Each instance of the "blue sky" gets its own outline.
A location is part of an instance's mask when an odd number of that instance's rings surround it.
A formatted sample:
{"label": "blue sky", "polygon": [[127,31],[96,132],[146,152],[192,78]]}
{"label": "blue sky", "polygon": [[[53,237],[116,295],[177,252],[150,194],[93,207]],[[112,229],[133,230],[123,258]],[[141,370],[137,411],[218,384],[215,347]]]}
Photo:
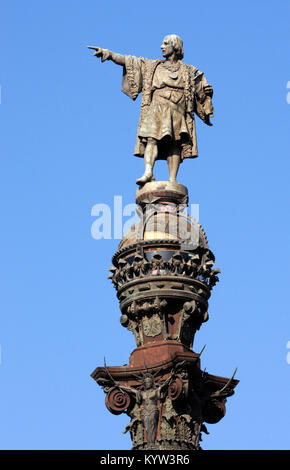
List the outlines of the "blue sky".
{"label": "blue sky", "polygon": [[[107,274],[118,240],[96,240],[91,237],[92,207],[98,203],[113,204],[114,195],[122,195],[124,204],[135,202],[135,180],[143,171],[143,160],[132,157],[140,103],[132,101],[120,92],[122,70],[109,61],[101,65],[85,47],[90,44],[137,56],[160,57],[160,45],[165,34],[176,33],[184,39],[185,61],[201,69],[214,88],[215,119],[212,129],[197,122],[199,159],[183,163],[178,180],[189,188],[190,202],[199,204],[200,217],[222,273],[210,301],[210,320],[200,329],[194,348],[197,352],[207,343],[201,364],[210,373],[229,377],[237,365],[240,383],[234,396],[229,399],[227,413],[220,423],[208,426],[211,435],[204,437],[203,449],[289,449],[289,404],[290,366],[287,362],[287,343],[290,339],[288,298],[289,285],[289,110],[287,84],[290,80],[289,59],[289,9],[285,1],[247,0],[240,2],[225,1],[145,2],[46,1],[2,1],[0,25],[1,76],[1,229],[0,408],[0,448],[5,449],[127,449],[131,446],[129,436],[121,434],[129,417],[112,415],[105,409],[103,392],[90,377],[91,372],[106,359],[108,365],[121,365],[127,362],[134,345],[133,336],[120,326],[118,302]],[[160,162],[156,168],[158,179],[167,179],[167,167]]]}

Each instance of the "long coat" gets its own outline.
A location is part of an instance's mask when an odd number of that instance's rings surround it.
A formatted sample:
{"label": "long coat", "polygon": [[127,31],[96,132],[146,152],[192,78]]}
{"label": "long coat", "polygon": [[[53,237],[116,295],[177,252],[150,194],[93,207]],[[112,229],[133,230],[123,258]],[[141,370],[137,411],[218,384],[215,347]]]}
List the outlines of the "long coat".
{"label": "long coat", "polygon": [[[185,107],[186,107],[185,116],[188,132],[190,139],[189,145],[186,151],[181,158],[194,158],[198,156],[196,136],[195,119],[194,112],[207,124],[211,125],[209,118],[213,116],[213,106],[211,101],[211,97],[204,93],[204,87],[208,84],[203,73],[193,66],[181,62],[181,72],[183,76],[184,83]],[[157,66],[163,61],[161,59],[153,60],[142,57],[138,58],[134,56],[126,55],[123,70],[122,92],[134,100],[142,92],[141,110],[134,154],[140,157],[144,157],[145,145],[139,137],[139,130],[149,108],[151,103],[153,91],[152,88],[153,77]]]}

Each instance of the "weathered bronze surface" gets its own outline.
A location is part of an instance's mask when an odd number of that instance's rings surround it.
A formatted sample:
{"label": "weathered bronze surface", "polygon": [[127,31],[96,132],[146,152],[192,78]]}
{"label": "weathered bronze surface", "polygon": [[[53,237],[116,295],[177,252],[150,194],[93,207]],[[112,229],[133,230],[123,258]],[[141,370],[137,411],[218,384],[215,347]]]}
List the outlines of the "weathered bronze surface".
{"label": "weathered bronze surface", "polygon": [[167,159],[169,171],[169,181],[175,182],[180,163],[187,158],[194,158],[198,156],[196,137],[195,114],[207,125],[211,125],[210,119],[213,115],[213,108],[212,104],[213,88],[207,82],[203,73],[194,66],[186,64],[182,61],[183,57],[183,43],[180,37],[173,34],[165,37],[162,42],[161,49],[164,60],[159,59],[153,60],[142,57],[138,58],[134,56],[117,54],[107,49],[93,46],[87,46],[95,51],[94,55],[101,58],[102,62],[109,60],[123,67],[123,76],[122,91],[134,100],[142,92],[142,102],[134,155],[145,158],[145,173],[136,182],[141,185],[154,180],[153,170],[156,159]]}
{"label": "weathered bronze surface", "polygon": [[[200,355],[171,343],[170,354],[166,351],[162,351],[163,347],[165,342],[145,347],[139,357],[133,359],[136,349],[132,354],[129,365],[120,367],[99,367],[91,374],[97,383],[103,387],[106,394],[106,407],[114,414],[126,413],[131,419],[130,423],[126,426],[125,432],[130,431],[134,449],[183,449],[200,450],[201,432],[208,433],[204,423],[216,423],[225,416],[225,400],[234,393],[234,389],[238,382],[235,378],[228,379],[211,375],[200,369]],[[146,366],[147,361],[151,363],[150,368]],[[148,355],[143,354],[146,347]]]}
{"label": "weathered bronze surface", "polygon": [[[208,433],[205,423],[216,423],[224,417],[226,399],[232,395],[238,382],[233,375],[230,379],[209,374],[201,369],[200,354],[192,350],[196,333],[209,318],[208,309],[211,292],[218,281],[219,269],[214,267],[215,257],[211,250],[203,227],[184,212],[188,204],[188,189],[175,181],[180,162],[184,159],[197,157],[194,113],[209,125],[213,110],[211,100],[213,91],[202,73],[196,68],[183,62],[183,47],[181,39],[174,34],[164,38],[161,48],[165,60],[152,60],[119,54],[97,47],[91,47],[102,61],[110,60],[123,67],[123,80],[122,91],[134,100],[142,91],[142,104],[134,154],[145,158],[145,174],[137,180],[136,202],[140,219],[123,237],[113,258],[109,276],[117,293],[121,311],[120,324],[134,335],[136,346],[129,359],[129,363],[123,366],[97,367],[91,376],[103,389],[106,395],[105,402],[109,411],[114,414],[126,413],[130,420],[124,432],[130,432],[134,449],[181,450],[199,450],[203,432]],[[169,170],[169,181],[156,181],[152,173],[156,159],[167,159]]]}

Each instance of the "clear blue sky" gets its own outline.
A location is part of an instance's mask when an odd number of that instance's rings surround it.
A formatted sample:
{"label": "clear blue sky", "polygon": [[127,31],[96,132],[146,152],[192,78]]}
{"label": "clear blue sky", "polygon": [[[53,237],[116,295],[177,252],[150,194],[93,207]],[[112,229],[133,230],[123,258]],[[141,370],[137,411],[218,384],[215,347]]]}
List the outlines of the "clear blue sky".
{"label": "clear blue sky", "polygon": [[[215,126],[210,128],[198,122],[199,159],[184,162],[178,179],[189,188],[191,201],[200,205],[200,219],[222,272],[210,302],[210,318],[197,335],[195,348],[198,352],[206,342],[201,365],[210,373],[229,377],[237,365],[240,382],[236,395],[229,399],[227,414],[219,424],[207,426],[211,434],[203,439],[204,449],[289,449],[289,384],[290,366],[287,362],[287,343],[290,339],[289,314],[289,105],[287,101],[287,84],[290,79],[289,58],[289,9],[285,0],[199,1],[135,2],[60,1],[41,2],[33,0],[1,1],[0,37],[1,59],[1,141],[1,305],[0,334],[1,354],[0,377],[0,448],[6,449],[130,449],[130,437],[121,433],[128,421],[128,416],[115,417],[105,409],[103,393],[89,375],[106,358],[109,365],[124,365],[134,347],[133,336],[120,326],[118,302],[107,274],[118,240],[94,240],[91,236],[91,208],[98,203],[112,204],[114,195],[123,195],[124,204],[134,202],[136,177],[142,174],[143,161],[132,156],[140,102],[134,102],[120,92],[122,70],[109,61],[101,65],[85,47],[94,44],[119,52],[152,58],[160,57],[160,45],[164,35],[175,32],[184,39],[185,61],[202,70],[214,88]],[[166,166],[159,162],[156,175],[163,180],[167,174]]]}

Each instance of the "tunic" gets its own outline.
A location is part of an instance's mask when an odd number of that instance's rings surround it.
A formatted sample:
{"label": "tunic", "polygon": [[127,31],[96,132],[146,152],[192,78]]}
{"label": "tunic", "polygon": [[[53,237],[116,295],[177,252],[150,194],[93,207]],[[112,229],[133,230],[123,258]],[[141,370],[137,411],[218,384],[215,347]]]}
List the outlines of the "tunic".
{"label": "tunic", "polygon": [[142,139],[152,137],[159,141],[165,137],[169,137],[173,140],[179,141],[180,139],[188,140],[189,134],[185,118],[185,110],[184,81],[180,69],[172,74],[161,62],[157,67],[153,77],[152,88],[152,99],[150,107],[146,116],[141,125],[137,136]]}
{"label": "tunic", "polygon": [[179,68],[174,66],[171,70],[163,60],[153,60],[131,56],[125,56],[125,64],[123,68],[123,76],[122,91],[134,100],[142,91],[142,102],[134,155],[143,158],[147,139],[151,137],[157,139],[159,147],[158,159],[167,159],[166,146],[161,146],[167,138],[173,140],[181,145],[181,159],[198,157],[196,137],[194,112],[207,124],[211,125],[208,117],[213,116],[213,108],[210,97],[204,93],[203,88],[208,84],[203,74],[195,67],[179,61]]}

